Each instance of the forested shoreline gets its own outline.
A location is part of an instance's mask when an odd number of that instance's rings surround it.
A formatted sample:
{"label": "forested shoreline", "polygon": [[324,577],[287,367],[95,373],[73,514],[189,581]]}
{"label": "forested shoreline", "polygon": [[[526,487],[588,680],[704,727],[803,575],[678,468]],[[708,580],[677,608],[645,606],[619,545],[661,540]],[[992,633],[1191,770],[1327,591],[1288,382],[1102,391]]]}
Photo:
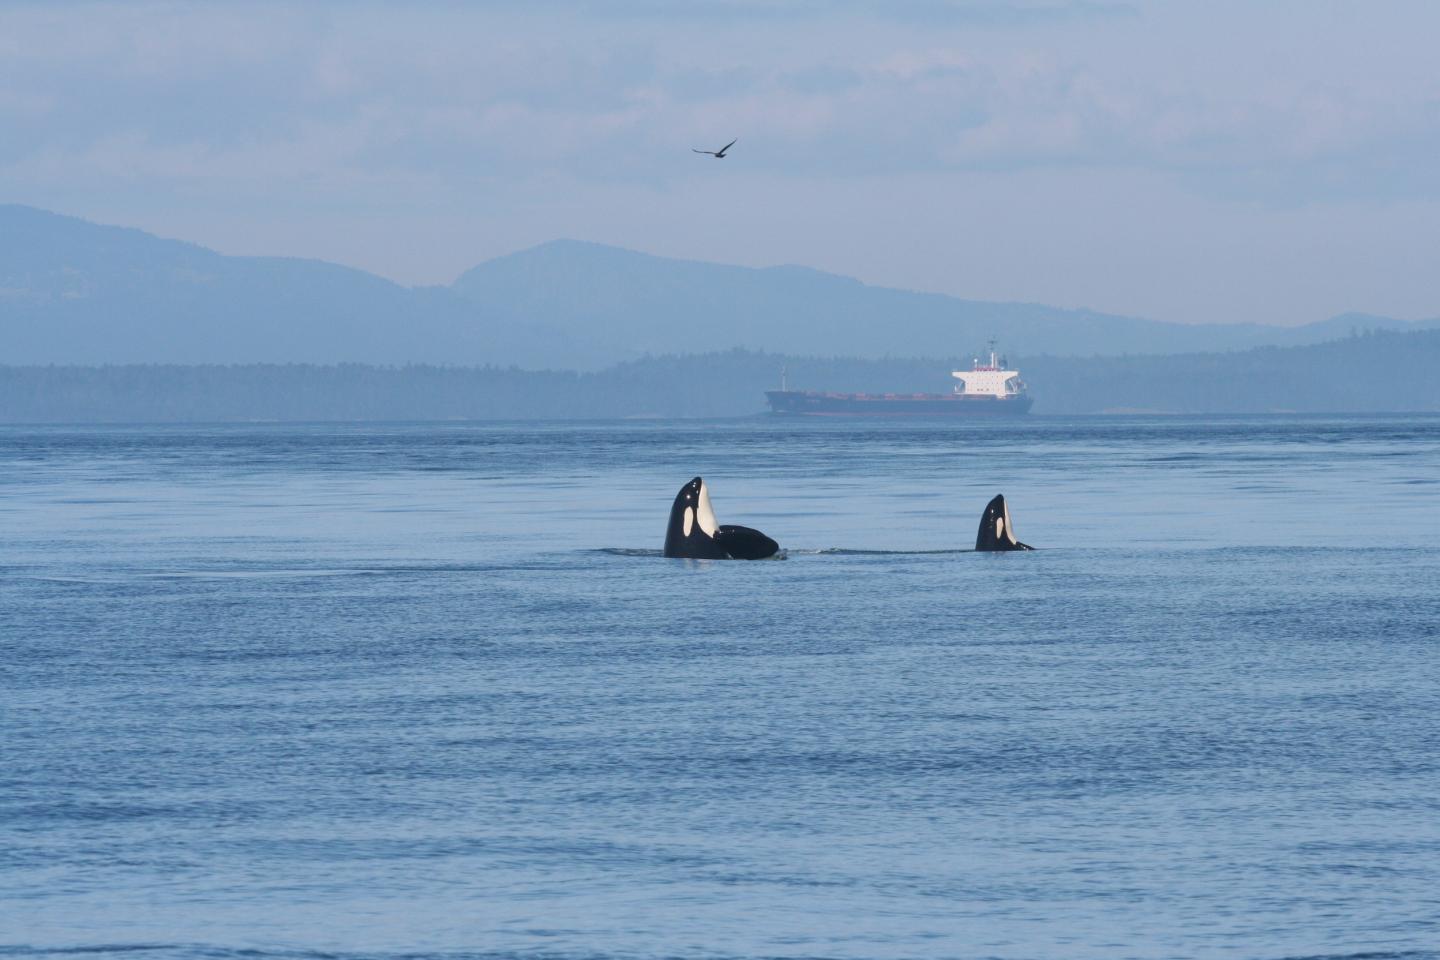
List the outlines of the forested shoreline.
{"label": "forested shoreline", "polygon": [[[0,366],[0,422],[152,422],[624,418],[629,417],[725,417],[755,414],[765,410],[763,391],[779,387],[782,368],[791,388],[880,392],[943,391],[949,388],[948,370],[969,365],[969,358],[891,358],[874,360],[798,357],[734,350],[720,353],[651,357],[588,373],[495,367],[274,364],[218,365]],[[1377,332],[1311,346],[1159,356],[1009,358],[1029,382],[1037,414],[1152,413],[1386,412],[1440,412],[1440,330],[1409,333]]]}

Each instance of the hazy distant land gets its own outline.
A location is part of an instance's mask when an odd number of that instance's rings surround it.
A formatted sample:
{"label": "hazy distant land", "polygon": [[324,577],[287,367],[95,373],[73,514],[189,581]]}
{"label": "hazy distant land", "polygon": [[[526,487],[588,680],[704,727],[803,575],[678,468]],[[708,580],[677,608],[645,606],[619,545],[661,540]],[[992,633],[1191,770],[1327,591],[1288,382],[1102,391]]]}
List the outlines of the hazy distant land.
{"label": "hazy distant land", "polygon": [[[782,366],[794,388],[872,391],[943,391],[949,388],[948,371],[962,359],[820,359],[735,350],[703,355],[651,357],[591,373],[421,365],[169,365],[0,367],[0,422],[140,422],[270,420],[384,420],[675,417],[724,417],[754,414],[764,410],[763,390],[777,388]],[[1318,345],[1218,353],[1078,359],[1038,356],[1018,362],[1036,398],[1034,414],[1321,412],[1440,412],[1440,331],[1368,334]]]}
{"label": "hazy distant land", "polygon": [[734,416],[759,412],[785,366],[795,388],[884,392],[947,391],[949,374],[993,335],[1032,387],[1037,415],[1105,412],[1440,411],[1440,324],[1348,314],[1296,328],[1243,324],[1186,325],[1030,304],[992,303],[880,288],[801,267],[758,269],[674,260],[589,243],[558,241],[478,265],[448,287],[406,288],[365,272],[311,260],[225,256],[198,246],[19,206],[0,206],[0,422]]}
{"label": "hazy distant land", "polygon": [[1188,325],[1032,304],[986,302],[876,287],[802,267],[759,269],[670,259],[589,243],[560,240],[478,265],[448,287],[407,288],[365,272],[315,260],[224,256],[199,246],[14,205],[0,207],[0,364],[201,363],[432,363],[594,371],[651,354],[700,354],[737,348],[774,353],[868,358],[965,356],[994,336],[1011,356],[1161,354],[1314,344],[1368,329],[1406,330],[1438,325],[1351,313],[1293,328],[1247,324]]}

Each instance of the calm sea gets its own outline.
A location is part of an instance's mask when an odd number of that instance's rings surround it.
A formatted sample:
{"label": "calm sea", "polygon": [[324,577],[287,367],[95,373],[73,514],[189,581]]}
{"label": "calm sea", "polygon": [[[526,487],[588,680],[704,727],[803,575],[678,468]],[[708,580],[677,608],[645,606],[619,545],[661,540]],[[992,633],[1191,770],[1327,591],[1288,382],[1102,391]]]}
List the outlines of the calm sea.
{"label": "calm sea", "polygon": [[[0,428],[0,957],[121,954],[133,958],[1159,958],[1438,957],[1440,945],[1440,418],[1048,418],[999,425],[777,422]],[[700,563],[658,557],[670,499],[693,474],[706,476],[720,521],[760,527],[789,550],[784,561]],[[968,553],[983,504],[1000,491],[1031,554]]]}

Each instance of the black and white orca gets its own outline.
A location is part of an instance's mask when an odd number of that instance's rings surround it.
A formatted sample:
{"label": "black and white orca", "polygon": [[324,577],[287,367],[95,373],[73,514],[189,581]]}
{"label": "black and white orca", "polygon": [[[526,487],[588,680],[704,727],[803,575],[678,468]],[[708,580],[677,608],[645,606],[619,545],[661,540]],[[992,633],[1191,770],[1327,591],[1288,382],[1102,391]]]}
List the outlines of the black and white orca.
{"label": "black and white orca", "polygon": [[717,524],[704,480],[697,476],[682,487],[675,499],[670,513],[663,553],[664,557],[699,559],[765,559],[779,553],[779,544],[761,532],[742,526]]}
{"label": "black and white orca", "polygon": [[1031,546],[1018,541],[1015,536],[1005,500],[1003,495],[996,495],[987,505],[980,520],[975,547],[975,551],[999,551],[1034,550]]}

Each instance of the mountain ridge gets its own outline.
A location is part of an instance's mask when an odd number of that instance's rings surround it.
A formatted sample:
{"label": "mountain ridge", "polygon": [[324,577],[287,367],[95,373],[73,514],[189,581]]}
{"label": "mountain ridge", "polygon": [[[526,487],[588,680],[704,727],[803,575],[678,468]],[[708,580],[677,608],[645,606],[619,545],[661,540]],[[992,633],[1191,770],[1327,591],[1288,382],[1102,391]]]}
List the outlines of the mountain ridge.
{"label": "mountain ridge", "polygon": [[737,347],[781,353],[845,356],[940,356],[975,350],[993,335],[1010,354],[1111,355],[1291,345],[1328,339],[1350,327],[1405,330],[1434,326],[1360,314],[1335,316],[1297,329],[1251,325],[1187,325],[1030,303],[965,300],[948,295],[867,285],[856,279],[793,264],[756,268],[672,258],[587,241],[555,240],[478,263],[447,286],[407,287],[363,270],[308,258],[226,255],[193,243],[18,205],[0,205],[0,363],[430,363],[515,365],[530,368],[593,370],[652,354],[709,352]]}

